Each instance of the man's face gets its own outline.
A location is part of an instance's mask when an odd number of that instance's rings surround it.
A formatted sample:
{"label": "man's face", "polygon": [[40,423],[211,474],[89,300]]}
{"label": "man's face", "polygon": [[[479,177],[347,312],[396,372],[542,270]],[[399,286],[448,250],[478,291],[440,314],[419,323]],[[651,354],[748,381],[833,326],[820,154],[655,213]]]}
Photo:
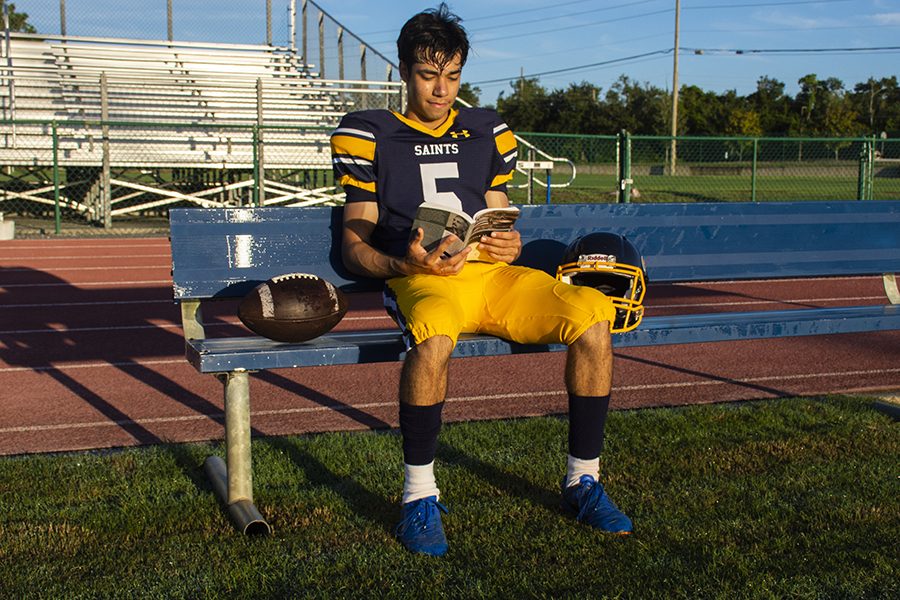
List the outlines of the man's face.
{"label": "man's face", "polygon": [[446,119],[459,91],[462,65],[458,54],[442,65],[416,62],[409,66],[401,64],[400,74],[407,87],[407,107],[405,115],[408,119],[418,122],[433,130],[441,125]]}

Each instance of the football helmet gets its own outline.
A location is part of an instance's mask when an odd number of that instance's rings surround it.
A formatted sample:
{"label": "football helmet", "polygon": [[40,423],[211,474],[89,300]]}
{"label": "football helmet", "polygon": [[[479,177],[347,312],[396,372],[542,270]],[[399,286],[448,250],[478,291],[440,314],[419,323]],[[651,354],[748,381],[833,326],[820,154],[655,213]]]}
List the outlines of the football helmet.
{"label": "football helmet", "polygon": [[620,235],[603,232],[595,232],[580,237],[567,247],[556,275],[557,279],[567,283],[592,287],[599,290],[611,299],[616,310],[616,318],[610,330],[613,334],[634,330],[641,322],[643,315],[642,303],[646,288],[646,267],[642,256],[630,241]]}

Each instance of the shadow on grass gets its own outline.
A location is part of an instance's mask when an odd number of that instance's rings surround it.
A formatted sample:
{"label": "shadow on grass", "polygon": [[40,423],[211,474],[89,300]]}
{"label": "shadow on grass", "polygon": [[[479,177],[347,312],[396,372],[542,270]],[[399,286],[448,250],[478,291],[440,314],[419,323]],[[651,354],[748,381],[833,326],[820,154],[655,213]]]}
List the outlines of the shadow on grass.
{"label": "shadow on grass", "polygon": [[175,462],[178,468],[191,482],[199,492],[213,494],[214,490],[203,469],[203,462],[208,455],[198,456],[196,452],[192,452],[189,445],[185,444],[168,444],[164,447],[166,452],[170,455]]}
{"label": "shadow on grass", "polygon": [[398,513],[398,507],[394,502],[368,489],[355,479],[337,474],[313,455],[300,447],[288,438],[268,437],[258,441],[284,454],[306,475],[306,485],[327,487],[344,501],[351,510],[359,517],[388,530],[393,529]]}
{"label": "shadow on grass", "polygon": [[472,456],[461,450],[445,442],[439,442],[438,446],[437,455],[442,464],[461,467],[476,477],[483,480],[508,495],[517,497],[535,505],[543,506],[549,510],[557,512],[559,503],[559,492],[542,487],[529,480],[514,473],[504,470]]}
{"label": "shadow on grass", "polygon": [[[370,489],[354,477],[338,474],[300,444],[288,437],[262,437],[255,442],[264,444],[286,456],[304,475],[304,487],[324,487],[338,496],[356,516],[385,531],[392,531],[399,516],[399,506],[396,501]],[[483,480],[504,493],[553,512],[558,510],[559,495],[556,490],[540,486],[525,478],[495,466],[475,457],[451,444],[439,442],[436,459],[444,466],[462,468],[477,479]],[[180,451],[175,457],[185,467],[189,467],[194,458],[188,452]],[[199,479],[191,478],[200,489],[211,489],[200,471],[195,471]],[[453,496],[453,492],[448,490],[447,497]]]}

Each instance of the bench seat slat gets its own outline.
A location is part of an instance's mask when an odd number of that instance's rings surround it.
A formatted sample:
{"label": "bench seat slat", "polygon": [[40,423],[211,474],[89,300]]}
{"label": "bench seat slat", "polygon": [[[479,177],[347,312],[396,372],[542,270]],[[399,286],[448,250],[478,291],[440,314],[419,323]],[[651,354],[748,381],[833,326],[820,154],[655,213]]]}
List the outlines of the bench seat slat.
{"label": "bench seat slat", "polygon": [[664,317],[646,317],[638,329],[620,336],[614,336],[614,346],[621,347],[690,343],[852,333],[871,331],[900,329],[900,306],[892,305],[863,306],[783,310],[775,311],[702,314],[694,315],[675,315]]}
{"label": "bench seat slat", "polygon": [[[718,313],[645,318],[638,330],[613,336],[615,347],[627,347],[845,333],[878,330],[900,329],[900,306],[890,305],[807,309],[733,313]],[[295,367],[340,365],[403,360],[405,350],[399,333],[391,330],[352,332],[336,332],[302,344],[279,343],[260,337],[220,338],[188,341],[187,358],[201,373],[227,372],[235,369],[258,370]],[[525,345],[512,343],[491,336],[463,335],[452,354],[456,358],[556,351],[566,350],[564,345]]]}

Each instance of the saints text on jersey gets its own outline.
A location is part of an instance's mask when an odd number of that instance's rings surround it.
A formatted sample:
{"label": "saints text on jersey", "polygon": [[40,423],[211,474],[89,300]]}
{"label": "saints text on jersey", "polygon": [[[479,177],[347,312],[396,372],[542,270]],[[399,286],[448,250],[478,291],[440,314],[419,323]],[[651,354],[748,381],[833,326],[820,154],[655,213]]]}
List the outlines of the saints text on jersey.
{"label": "saints text on jersey", "polygon": [[443,155],[454,155],[459,154],[459,145],[455,143],[445,143],[441,144],[418,144],[414,146],[414,152],[416,156]]}

